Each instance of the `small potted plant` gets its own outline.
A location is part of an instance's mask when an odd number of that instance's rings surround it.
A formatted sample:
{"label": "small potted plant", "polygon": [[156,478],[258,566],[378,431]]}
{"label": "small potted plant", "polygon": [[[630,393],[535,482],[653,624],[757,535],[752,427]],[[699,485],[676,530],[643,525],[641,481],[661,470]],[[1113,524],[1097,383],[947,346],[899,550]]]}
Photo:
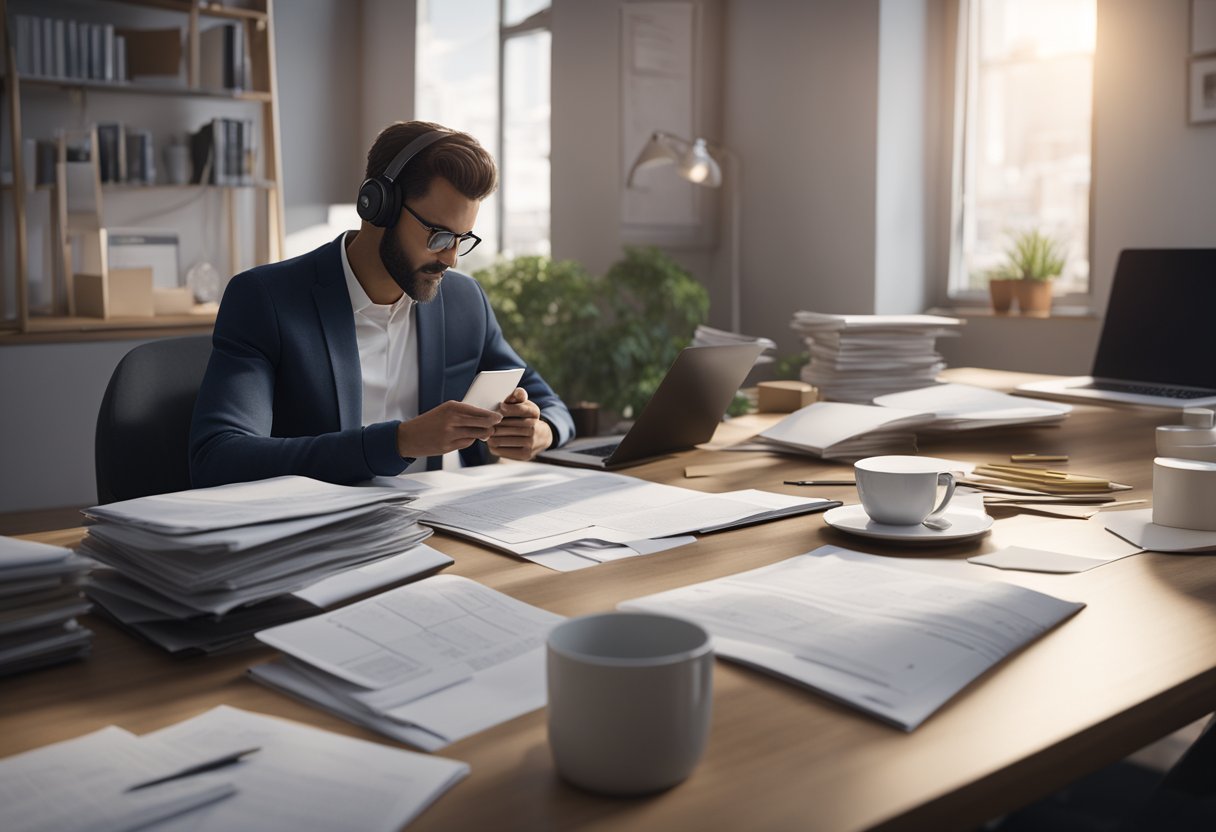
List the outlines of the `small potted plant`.
{"label": "small potted plant", "polygon": [[1013,274],[1005,264],[989,270],[986,275],[993,311],[999,315],[1004,315],[1010,312],[1016,293],[1017,286],[1020,281],[1020,276]]}
{"label": "small potted plant", "polygon": [[1002,269],[1008,277],[1016,277],[1015,291],[1021,314],[1044,316],[1050,314],[1052,295],[1051,282],[1062,273],[1066,260],[1066,249],[1062,242],[1036,229],[1032,229],[1016,234],[1006,252],[1006,262]]}

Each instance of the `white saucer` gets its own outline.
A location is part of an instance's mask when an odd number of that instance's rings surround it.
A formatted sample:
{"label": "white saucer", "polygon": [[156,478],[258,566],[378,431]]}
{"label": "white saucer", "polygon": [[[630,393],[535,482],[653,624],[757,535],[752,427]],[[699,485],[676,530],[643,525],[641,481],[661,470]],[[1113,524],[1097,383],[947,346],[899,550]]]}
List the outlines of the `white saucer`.
{"label": "white saucer", "polygon": [[870,538],[908,542],[940,542],[961,540],[987,533],[995,520],[990,516],[973,511],[962,510],[946,511],[943,516],[951,522],[951,527],[944,530],[933,530],[922,525],[908,526],[888,525],[875,522],[868,517],[861,504],[833,508],[824,514],[825,523],[839,530]]}

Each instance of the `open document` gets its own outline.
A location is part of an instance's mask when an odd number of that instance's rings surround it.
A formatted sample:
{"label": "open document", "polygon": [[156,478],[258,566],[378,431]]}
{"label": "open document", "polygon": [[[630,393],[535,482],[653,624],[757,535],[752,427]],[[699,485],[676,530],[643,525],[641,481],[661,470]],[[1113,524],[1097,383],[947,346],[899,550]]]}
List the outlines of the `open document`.
{"label": "open document", "polygon": [[402,828],[469,772],[468,764],[348,737],[286,720],[221,705],[194,718],[142,737],[184,751],[216,753],[231,745],[257,746],[259,750],[229,769],[222,769],[237,787],[237,793],[229,799],[206,806],[155,827],[158,832],[228,832],[234,830],[300,832],[344,829],[389,832]]}
{"label": "open document", "polygon": [[[517,555],[524,556],[588,540],[619,544],[718,530],[831,508],[839,503],[823,499],[752,490],[713,494],[649,482],[621,474],[529,463],[522,463],[413,474],[395,481],[398,486],[418,496],[412,507],[425,513],[421,522]],[[638,545],[639,553],[654,550]]]}
{"label": "open document", "polygon": [[911,732],[980,674],[1085,606],[1005,583],[968,581],[936,576],[897,565],[894,560],[829,546],[762,568],[625,602],[620,608],[671,614],[698,622],[712,633],[718,655],[804,685]]}
{"label": "open document", "polygon": [[465,578],[443,574],[384,593],[333,612],[266,630],[256,637],[290,658],[250,668],[252,678],[389,736],[430,751],[545,705],[544,643],[548,633],[563,617],[520,602]]}

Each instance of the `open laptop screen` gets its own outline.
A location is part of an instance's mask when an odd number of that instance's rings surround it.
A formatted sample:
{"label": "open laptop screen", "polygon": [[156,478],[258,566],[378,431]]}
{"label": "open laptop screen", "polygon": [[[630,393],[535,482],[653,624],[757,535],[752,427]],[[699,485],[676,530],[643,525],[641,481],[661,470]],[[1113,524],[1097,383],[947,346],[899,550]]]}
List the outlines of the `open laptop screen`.
{"label": "open laptop screen", "polygon": [[1124,250],[1118,260],[1112,290],[1092,373],[1094,377],[1216,389],[1216,249],[1186,249],[1152,250]]}

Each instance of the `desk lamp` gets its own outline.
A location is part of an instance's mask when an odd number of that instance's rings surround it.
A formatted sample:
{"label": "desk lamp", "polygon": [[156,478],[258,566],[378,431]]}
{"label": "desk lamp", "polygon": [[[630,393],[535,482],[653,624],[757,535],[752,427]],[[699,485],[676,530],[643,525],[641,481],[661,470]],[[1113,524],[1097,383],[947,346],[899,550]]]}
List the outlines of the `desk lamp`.
{"label": "desk lamp", "polygon": [[638,170],[674,163],[676,174],[691,183],[707,187],[720,187],[723,179],[720,157],[730,160],[728,168],[733,177],[731,191],[731,256],[730,269],[731,331],[740,332],[739,228],[740,166],[738,155],[721,145],[711,144],[703,137],[690,141],[663,131],[654,131],[628,172],[626,186],[633,188]]}

